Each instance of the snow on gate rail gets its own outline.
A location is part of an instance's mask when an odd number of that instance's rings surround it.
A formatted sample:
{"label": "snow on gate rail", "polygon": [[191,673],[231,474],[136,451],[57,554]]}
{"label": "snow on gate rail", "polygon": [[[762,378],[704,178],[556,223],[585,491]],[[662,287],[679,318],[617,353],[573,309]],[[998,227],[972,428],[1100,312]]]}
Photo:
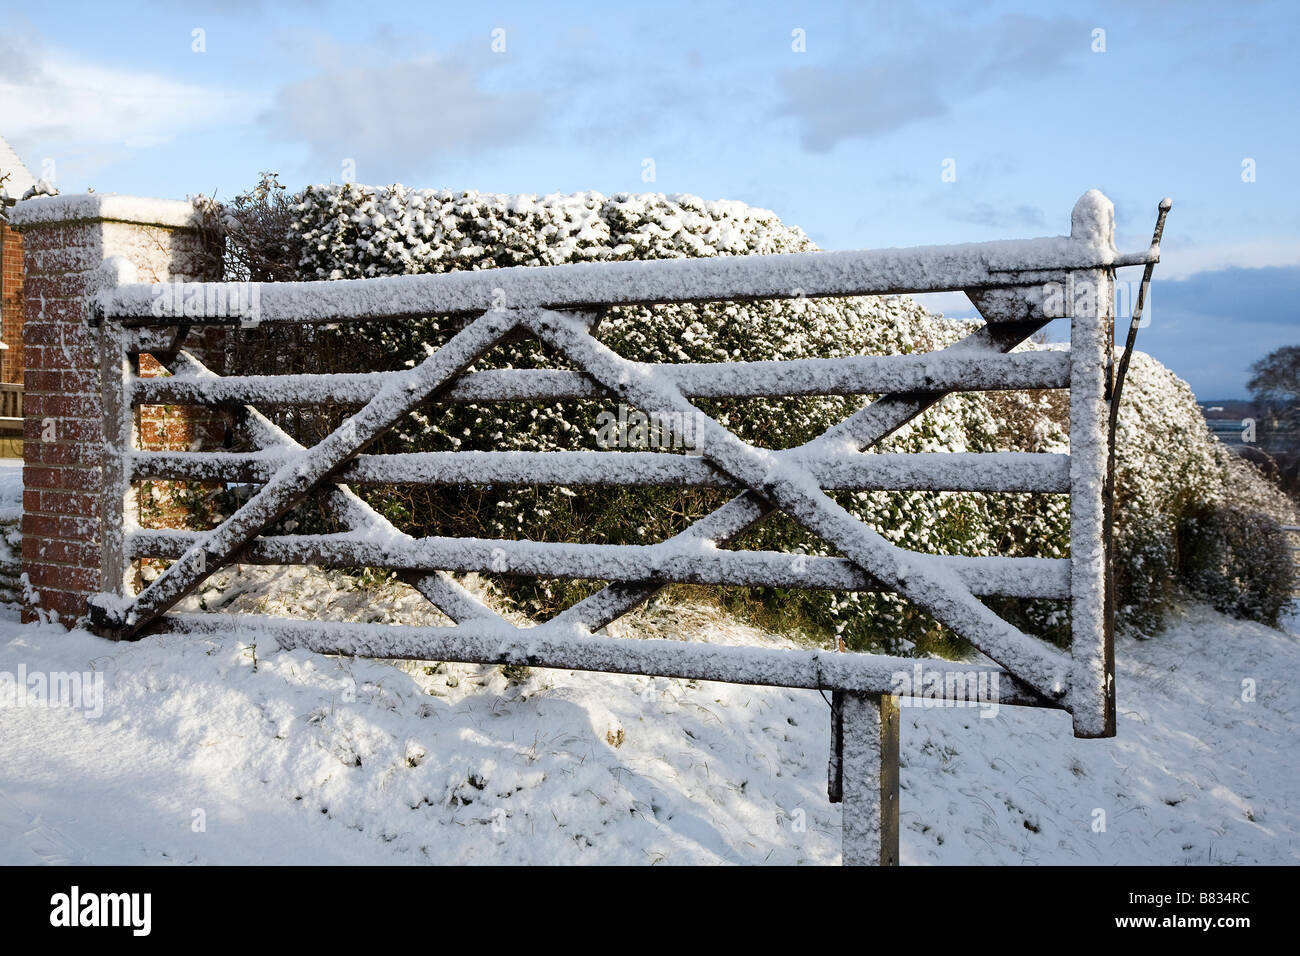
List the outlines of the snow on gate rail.
{"label": "snow on gate rail", "polygon": [[[1112,203],[1093,189],[1074,206],[1070,236],[943,247],[585,264],[339,281],[250,284],[233,310],[193,309],[221,284],[197,284],[182,304],[159,296],[156,284],[119,284],[100,295],[92,319],[100,325],[110,495],[106,506],[104,562],[118,593],[98,595],[90,607],[93,628],[129,640],[163,624],[202,632],[222,628],[227,616],[166,614],[207,577],[229,562],[394,567],[455,626],[427,627],[258,619],[285,646],[349,655],[520,664],[834,690],[831,798],[844,797],[846,862],[891,862],[897,859],[897,779],[887,757],[897,746],[896,678],[916,661],[877,655],[747,649],[593,635],[671,582],[889,591],[902,595],[1002,666],[985,668],[999,701],[1070,711],[1077,737],[1114,736],[1113,650],[1107,576],[1114,269],[1157,262],[1165,202],[1150,249],[1124,257],[1114,249]],[[634,363],[606,348],[592,335],[593,310],[619,305],[965,291],[987,323],[942,351],[921,355],[685,365]],[[735,498],[666,541],[650,545],[600,545],[405,535],[349,490],[354,483],[667,485],[735,488]],[[363,450],[404,416],[425,403],[550,401],[604,396],[650,411],[670,431],[691,420],[696,457],[637,452],[462,452],[368,455]],[[1072,555],[1068,560],[923,555],[898,548],[840,507],[825,491],[899,489],[1069,493]],[[461,330],[414,369],[349,375],[218,376],[183,348],[190,328],[251,320],[263,323],[356,322],[444,314],[469,316]],[[1070,456],[1046,454],[863,454],[953,390],[1070,389]],[[882,395],[802,447],[777,452],[751,446],[697,409],[691,398],[822,395]],[[262,486],[232,516],[208,532],[141,530],[133,524],[133,483],[150,479],[249,481]],[[133,447],[133,408],[172,402],[240,408],[255,453],[141,452]],[[535,627],[515,627],[470,594],[450,573],[473,571],[605,580],[609,586]],[[1071,600],[1073,645],[1068,655],[1008,623],[978,599],[986,594]],[[783,512],[844,555],[833,559],[722,547],[776,510]],[[304,448],[257,410],[256,403],[307,404],[327,401],[360,404],[361,408],[315,446]],[[506,337],[523,332],[568,360],[577,371],[464,370]],[[263,535],[285,511],[318,489],[347,533]],[[1047,323],[1062,316],[1071,322],[1070,351],[1010,353]],[[139,594],[133,593],[131,563],[146,556],[173,562]],[[135,358],[151,351],[173,376],[140,379]],[[943,693],[956,693],[944,662],[926,662]]]}

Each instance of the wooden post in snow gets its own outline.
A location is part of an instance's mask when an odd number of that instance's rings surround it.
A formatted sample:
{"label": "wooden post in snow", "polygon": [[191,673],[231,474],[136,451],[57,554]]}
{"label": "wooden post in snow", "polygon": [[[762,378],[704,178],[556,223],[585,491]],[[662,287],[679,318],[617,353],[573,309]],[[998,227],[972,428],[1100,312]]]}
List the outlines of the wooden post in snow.
{"label": "wooden post in snow", "polygon": [[840,763],[842,778],[842,861],[844,865],[899,865],[899,705],[894,696],[844,692],[840,709],[842,749]]}

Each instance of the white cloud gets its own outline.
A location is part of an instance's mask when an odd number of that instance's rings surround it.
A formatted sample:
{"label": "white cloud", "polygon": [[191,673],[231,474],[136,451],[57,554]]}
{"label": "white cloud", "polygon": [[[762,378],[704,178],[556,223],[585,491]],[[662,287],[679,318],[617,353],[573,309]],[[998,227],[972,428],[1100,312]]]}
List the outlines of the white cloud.
{"label": "white cloud", "polygon": [[[337,163],[348,157],[356,161],[362,180],[392,178],[411,173],[433,157],[464,154],[514,143],[533,131],[542,112],[538,93],[499,94],[485,90],[480,71],[463,62],[422,57],[403,62],[356,65],[325,71],[277,91],[274,108],[260,118],[269,131],[284,139],[306,142],[316,157]],[[342,60],[354,63],[365,58],[355,54]]]}
{"label": "white cloud", "polygon": [[901,4],[898,9],[906,9],[908,20],[883,25],[876,40],[884,39],[888,45],[877,50],[865,46],[850,66],[816,65],[790,71],[777,77],[781,99],[777,114],[794,117],[805,149],[824,153],[848,138],[871,138],[914,123],[944,116],[976,94],[1007,87],[1021,89],[1067,68],[1071,62],[1086,54],[1087,24],[1069,19],[1008,13],[988,22],[963,21],[961,13],[947,12],[941,17],[929,17]]}
{"label": "white cloud", "polygon": [[[178,134],[240,121],[254,114],[262,97],[247,91],[182,82],[159,73],[121,69],[86,62],[54,50],[28,50],[0,73],[3,133],[7,139],[22,146],[28,160],[39,165],[46,155],[57,159],[62,151],[92,152],[113,146],[142,149],[171,142]],[[12,52],[11,45],[0,39],[0,59]]]}

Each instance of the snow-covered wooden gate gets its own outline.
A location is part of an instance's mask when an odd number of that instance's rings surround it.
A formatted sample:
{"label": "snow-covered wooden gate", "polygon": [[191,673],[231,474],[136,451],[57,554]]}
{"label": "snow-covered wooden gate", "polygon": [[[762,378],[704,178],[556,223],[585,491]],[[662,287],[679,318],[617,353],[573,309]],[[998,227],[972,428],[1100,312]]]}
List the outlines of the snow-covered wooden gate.
{"label": "snow-covered wooden gate", "polygon": [[[192,289],[170,309],[152,284],[117,284],[98,300],[109,496],[103,561],[120,590],[91,602],[91,623],[102,634],[131,640],[161,626],[203,632],[230,627],[228,615],[167,615],[173,606],[228,562],[398,568],[455,626],[393,626],[258,618],[258,624],[285,646],[356,656],[515,664],[831,690],[834,694],[830,791],[843,802],[844,860],[849,863],[897,862],[897,674],[912,672],[916,660],[868,654],[724,647],[694,642],[610,638],[595,633],[672,582],[897,592],[988,655],[996,703],[1065,709],[1078,737],[1113,737],[1115,693],[1107,560],[1115,268],[1156,263],[1166,201],[1150,249],[1121,257],[1113,245],[1113,207],[1094,189],[1075,205],[1069,237],[911,249],[587,264],[357,280],[244,285],[234,306],[220,283]],[[929,354],[700,365],[650,365],[623,359],[592,336],[592,311],[605,306],[906,293],[965,291],[987,323],[947,349]],[[725,505],[661,544],[637,546],[406,536],[364,503],[347,483],[721,485],[738,491]],[[632,404],[673,430],[689,421],[698,457],[638,452],[461,452],[363,456],[366,446],[424,403],[552,401],[604,397]],[[1070,498],[1070,559],[926,556],[894,546],[828,497],[826,489],[903,489],[1067,493]],[[191,329],[230,322],[336,323],[444,314],[466,316],[464,328],[415,368],[380,375],[218,377],[183,348]],[[949,393],[973,389],[1070,389],[1070,454],[863,454]],[[749,445],[693,405],[691,398],[827,395],[882,395],[816,439],[798,448],[774,452]],[[133,525],[133,483],[151,479],[227,480],[261,485],[239,510],[210,532],[143,530]],[[235,407],[260,451],[255,454],[144,452],[134,446],[135,407],[170,403]],[[535,627],[516,628],[475,598],[451,574],[474,571],[604,580],[609,586]],[[1072,645],[1069,655],[1011,625],[979,600],[990,594],[1071,601]],[[819,536],[844,557],[812,557],[724,548],[725,543],[778,510]],[[305,449],[256,409],[271,399],[278,403],[354,402],[360,409],[317,445]],[[535,337],[580,371],[464,370],[505,338],[521,332]],[[347,533],[262,535],[272,523],[319,487]],[[1070,350],[1012,351],[1055,317],[1070,320]],[[171,559],[171,565],[137,595],[130,584],[131,562],[146,557]],[[972,668],[927,660],[941,696],[954,694]],[[135,359],[150,352],[175,374],[140,379]]]}
{"label": "snow-covered wooden gate", "polygon": [[[1296,573],[1293,591],[1300,592],[1300,545],[1293,544],[1289,546],[1293,555],[1293,567]],[[1300,526],[1285,525],[1280,529],[1287,534],[1289,540],[1294,541],[1300,541]]]}

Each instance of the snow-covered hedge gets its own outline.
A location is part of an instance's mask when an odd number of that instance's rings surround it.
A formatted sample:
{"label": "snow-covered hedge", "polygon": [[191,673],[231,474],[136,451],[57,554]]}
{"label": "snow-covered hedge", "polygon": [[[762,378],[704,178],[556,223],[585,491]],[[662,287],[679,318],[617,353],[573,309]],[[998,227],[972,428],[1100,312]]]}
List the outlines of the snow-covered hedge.
{"label": "snow-covered hedge", "polygon": [[1297,525],[1293,502],[1248,461],[1230,455],[1222,495],[1210,509],[1189,516],[1181,530],[1184,543],[1183,574],[1189,590],[1223,612],[1277,626],[1297,584],[1291,541],[1280,525]]}
{"label": "snow-covered hedge", "polygon": [[[792,252],[816,248],[804,234],[763,209],[684,196],[585,193],[537,197],[352,185],[311,186],[291,199],[290,234],[277,249],[278,262],[296,261],[298,278],[339,279],[573,262]],[[1209,514],[1230,498],[1229,461],[1207,430],[1188,387],[1152,359],[1139,354],[1131,367],[1120,423],[1117,572],[1122,619],[1133,628],[1154,630],[1173,595],[1180,566],[1180,535],[1193,516]],[[960,338],[972,325],[936,319],[907,297],[611,308],[600,318],[599,339],[628,358],[657,362],[748,360],[931,351]],[[406,489],[373,489],[371,502],[410,531],[636,543],[664,538],[730,497],[720,492],[670,490],[540,489],[521,494],[495,489]],[[1068,555],[1068,503],[1066,497],[913,492],[836,494],[845,506],[903,547],[936,553],[1060,557]],[[1065,400],[1060,392],[959,394],[951,396],[880,445],[880,451],[1067,451]],[[384,440],[383,450],[515,449],[552,450],[597,448],[598,416],[610,403],[564,402],[541,408],[492,405],[432,409],[412,416]],[[262,330],[245,334],[244,357],[262,356],[266,370],[280,370],[285,360],[319,369],[393,368],[412,365],[456,331],[453,320],[432,317],[413,322],[375,324],[309,333]],[[927,617],[891,595],[753,591],[729,596],[732,605],[765,612],[814,633],[839,633],[853,646],[944,648],[947,636]],[[860,405],[859,399],[821,398],[702,403],[749,442],[784,448],[809,440]],[[740,545],[828,553],[821,543],[779,517],[753,531]],[[532,611],[547,611],[571,602],[591,586],[569,582],[543,582],[535,587],[516,582],[510,593]],[[1069,622],[1056,602],[997,602],[1025,625],[1065,641]],[[506,343],[475,367],[562,368],[529,340]],[[277,243],[256,229],[257,203],[247,203],[226,221],[231,241],[251,235],[263,246]],[[318,432],[329,422],[300,413],[281,419],[292,430]]]}
{"label": "snow-covered hedge", "polygon": [[1189,386],[1150,356],[1135,354],[1122,397],[1117,445],[1117,509],[1116,568],[1121,620],[1132,629],[1148,633],[1159,627],[1171,602],[1184,590],[1224,611],[1273,624],[1290,599],[1292,566],[1288,544],[1277,526],[1297,523],[1292,502],[1253,466],[1236,456],[1210,433]]}

